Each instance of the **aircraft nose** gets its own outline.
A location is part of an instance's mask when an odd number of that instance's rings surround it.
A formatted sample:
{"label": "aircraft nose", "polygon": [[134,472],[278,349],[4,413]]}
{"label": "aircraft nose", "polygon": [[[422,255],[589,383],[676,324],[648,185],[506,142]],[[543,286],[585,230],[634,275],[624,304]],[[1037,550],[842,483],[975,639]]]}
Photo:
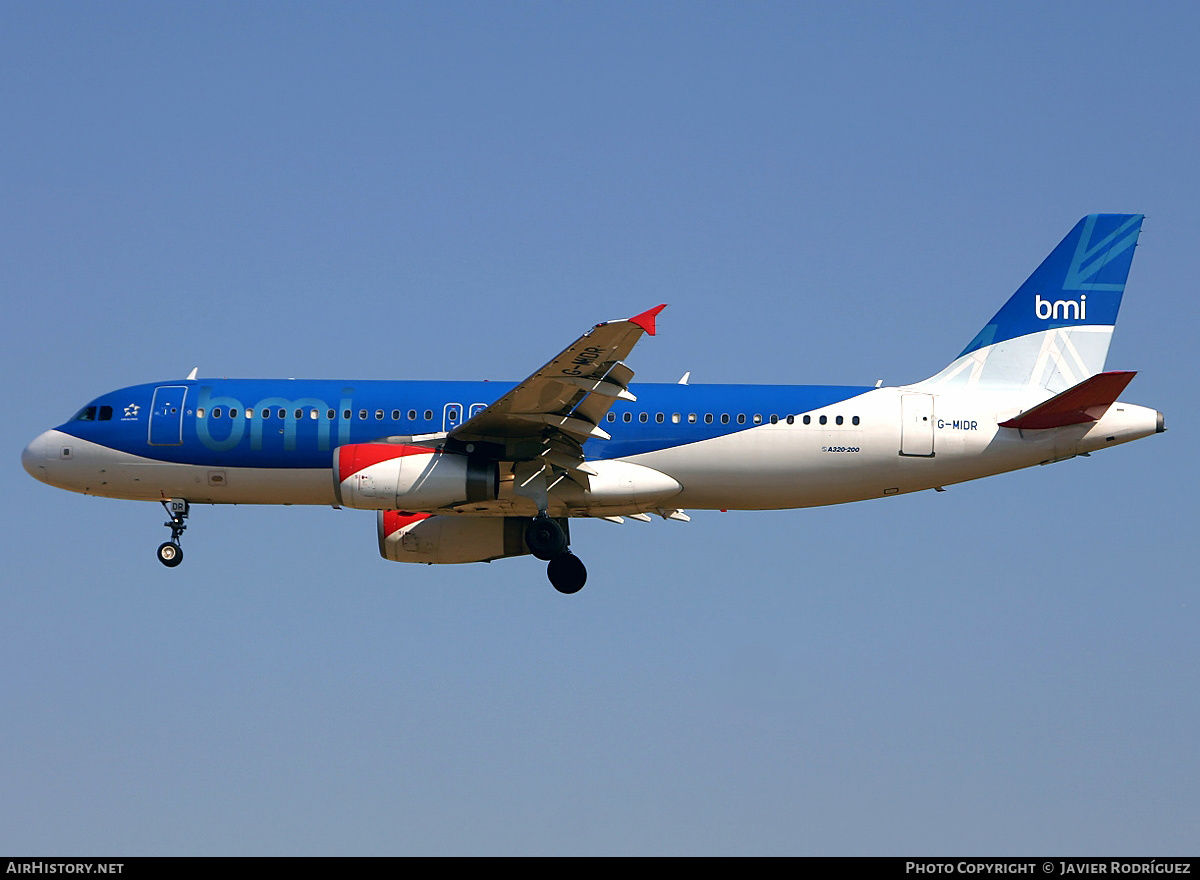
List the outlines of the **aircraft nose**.
{"label": "aircraft nose", "polygon": [[33,478],[46,482],[47,451],[50,432],[46,431],[40,435],[28,444],[22,452],[21,459],[24,468]]}

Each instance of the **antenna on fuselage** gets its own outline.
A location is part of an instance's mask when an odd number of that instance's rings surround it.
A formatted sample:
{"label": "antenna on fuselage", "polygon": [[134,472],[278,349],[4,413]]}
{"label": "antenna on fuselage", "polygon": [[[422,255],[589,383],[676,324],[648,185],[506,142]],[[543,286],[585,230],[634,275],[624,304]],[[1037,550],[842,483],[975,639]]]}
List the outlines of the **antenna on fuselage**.
{"label": "antenna on fuselage", "polygon": [[188,380],[193,380],[197,378],[198,372],[198,366],[192,368],[186,378]]}
{"label": "antenna on fuselage", "polygon": [[683,385],[687,385],[689,381],[690,377],[690,371],[686,371],[683,375],[677,384]]}

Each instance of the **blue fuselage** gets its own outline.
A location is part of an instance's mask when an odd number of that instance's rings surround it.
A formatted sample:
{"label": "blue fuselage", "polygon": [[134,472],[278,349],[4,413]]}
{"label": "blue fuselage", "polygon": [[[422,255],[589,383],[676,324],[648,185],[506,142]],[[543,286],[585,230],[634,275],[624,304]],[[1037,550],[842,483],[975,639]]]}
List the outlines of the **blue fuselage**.
{"label": "blue fuselage", "polygon": [[[102,395],[56,430],[103,446],[163,462],[229,467],[328,468],[335,447],[392,437],[448,432],[512,388],[514,383],[489,382],[202,379],[137,385]],[[601,426],[613,439],[589,441],[584,448],[588,459],[619,458],[728,435],[795,414],[826,407],[872,390],[855,386],[774,386],[643,384],[632,387],[637,402],[617,401]]]}

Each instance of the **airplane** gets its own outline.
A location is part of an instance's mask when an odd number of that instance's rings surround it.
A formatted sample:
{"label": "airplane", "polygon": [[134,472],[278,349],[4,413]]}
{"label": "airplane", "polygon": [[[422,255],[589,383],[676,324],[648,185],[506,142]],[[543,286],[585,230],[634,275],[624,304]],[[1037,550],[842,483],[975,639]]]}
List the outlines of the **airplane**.
{"label": "airplane", "polygon": [[181,536],[193,504],[304,504],[376,510],[379,553],[387,560],[428,564],[482,562],[529,554],[546,562],[549,581],[562,593],[575,593],[586,583],[586,567],[570,549],[571,518],[689,520],[686,510],[753,510],[799,508],[895,496],[1071,458],[1165,431],[1163,413],[1117,400],[1136,373],[1103,370],[1143,216],[1095,213],[1082,219],[949,365],[929,379],[897,387],[731,385],[630,383],[635,373],[624,362],[642,335],[655,335],[660,305],[627,319],[598,324],[520,383],[444,381],[269,380],[197,378],[141,384],[100,395],[66,422],[34,438],[21,454],[25,471],[49,485],[89,495],[160,502],[168,512],[171,537],[157,548],[163,566],[182,562]]}

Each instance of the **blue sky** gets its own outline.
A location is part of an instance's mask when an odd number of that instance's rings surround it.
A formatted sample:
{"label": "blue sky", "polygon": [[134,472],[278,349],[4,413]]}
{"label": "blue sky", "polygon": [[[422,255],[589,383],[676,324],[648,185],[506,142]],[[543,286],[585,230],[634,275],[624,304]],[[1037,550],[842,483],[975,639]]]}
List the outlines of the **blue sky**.
{"label": "blue sky", "polygon": [[[105,4],[0,2],[0,281],[3,321],[4,583],[0,587],[0,851],[53,854],[1175,854],[1195,851],[1200,795],[1194,443],[1200,69],[1193,50],[1200,14],[1192,4],[1038,3]],[[555,594],[530,558],[474,566],[404,567],[377,557],[373,513],[317,508],[197,507],[185,538],[186,564],[168,572],[153,557],[166,532],[159,506],[70,495],[30,480],[17,461],[26,442],[105,390],[187,374],[377,378],[521,379],[594,323],[671,303],[629,363],[647,381],[874,384],[920,380],[951,360],[1079,218],[1090,211],[1147,214],[1108,367],[1141,371],[1124,397],[1165,412],[1169,432],[1100,455],[889,501],[778,513],[696,513],[691,523],[579,523],[572,544],[589,565],[589,585],[574,598]]]}

